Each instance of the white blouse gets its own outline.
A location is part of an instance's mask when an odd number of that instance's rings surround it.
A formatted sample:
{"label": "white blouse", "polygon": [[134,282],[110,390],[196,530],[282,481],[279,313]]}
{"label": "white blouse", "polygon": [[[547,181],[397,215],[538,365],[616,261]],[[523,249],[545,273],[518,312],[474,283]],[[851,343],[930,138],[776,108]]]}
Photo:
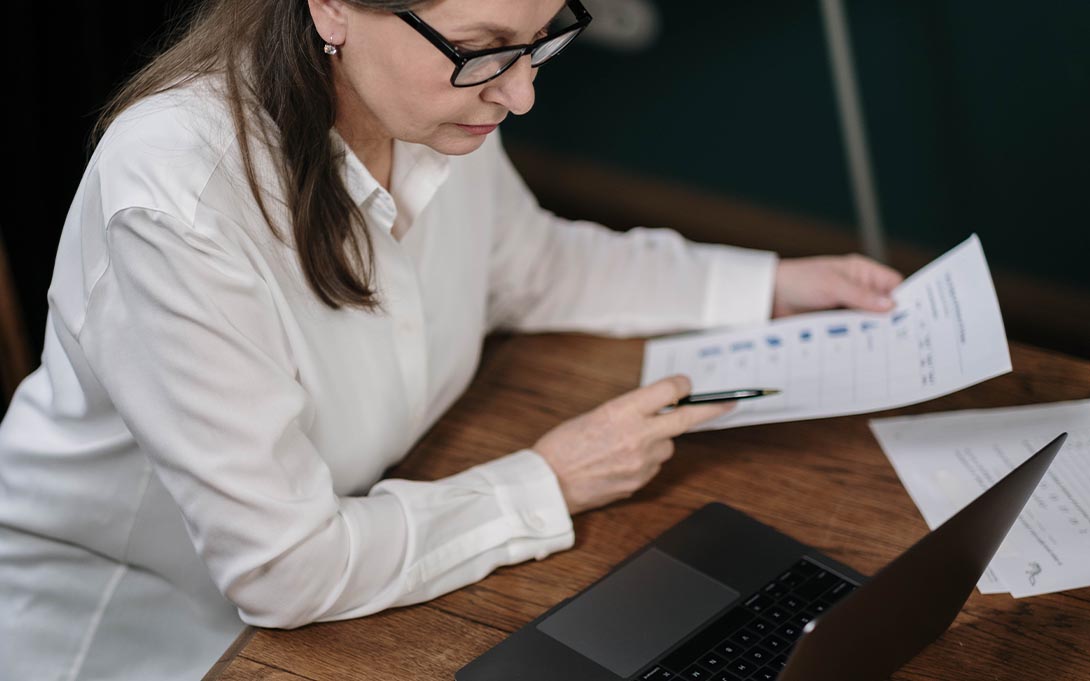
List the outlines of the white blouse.
{"label": "white blouse", "polygon": [[476,369],[483,336],[495,329],[640,334],[759,321],[770,314],[774,254],[686,242],[672,231],[636,229],[622,235],[589,223],[564,221],[540,208],[509,162],[495,134],[475,153],[448,158],[422,146],[396,142],[390,192],[383,189],[334,132],[348,190],[362,209],[373,248],[381,311],[333,310],[319,302],[304,281],[268,157],[255,148],[255,161],[280,238],[274,236],[250,195],[230,117],[212,81],[201,81],[132,106],[111,126],[90,161],[65,223],[49,295],[50,315],[41,367],[21,385],[0,428],[0,679],[193,679],[202,676],[245,623],[293,628],[314,621],[350,618],[426,600],[480,579],[495,568],[571,547],[573,528],[555,477],[543,459],[528,448],[434,482],[380,479],[466,388]]}

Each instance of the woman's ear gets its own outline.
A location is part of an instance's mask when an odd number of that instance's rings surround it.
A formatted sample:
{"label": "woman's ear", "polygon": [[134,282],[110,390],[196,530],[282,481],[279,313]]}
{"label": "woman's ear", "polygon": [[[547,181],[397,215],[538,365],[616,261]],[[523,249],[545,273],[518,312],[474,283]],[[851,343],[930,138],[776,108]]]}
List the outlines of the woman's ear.
{"label": "woman's ear", "polygon": [[316,31],[324,42],[337,46],[341,45],[345,42],[347,15],[348,9],[342,0],[308,0],[310,12]]}

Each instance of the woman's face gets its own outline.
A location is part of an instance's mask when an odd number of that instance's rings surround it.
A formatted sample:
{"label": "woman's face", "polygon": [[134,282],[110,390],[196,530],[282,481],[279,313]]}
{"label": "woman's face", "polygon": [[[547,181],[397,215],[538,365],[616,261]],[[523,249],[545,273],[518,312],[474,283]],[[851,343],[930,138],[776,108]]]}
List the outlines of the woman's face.
{"label": "woman's face", "polygon": [[[332,56],[338,103],[338,125],[366,131],[368,136],[393,138],[427,145],[444,154],[457,155],[472,152],[484,142],[490,126],[499,124],[509,113],[524,114],[533,106],[535,70],[526,56],[497,78],[479,86],[456,88],[449,83],[455,64],[405,21],[390,13],[361,10],[339,0],[310,0],[315,24],[323,39],[339,45],[339,54]],[[441,0],[416,11],[417,15],[459,49],[472,50],[533,42],[564,5],[563,0]]]}

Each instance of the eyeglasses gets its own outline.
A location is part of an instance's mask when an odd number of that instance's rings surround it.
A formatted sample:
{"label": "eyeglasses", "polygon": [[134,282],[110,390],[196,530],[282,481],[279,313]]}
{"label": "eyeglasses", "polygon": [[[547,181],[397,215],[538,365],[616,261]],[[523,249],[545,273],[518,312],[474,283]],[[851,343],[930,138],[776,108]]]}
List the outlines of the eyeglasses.
{"label": "eyeglasses", "polygon": [[532,67],[539,67],[557,55],[587,27],[592,17],[578,0],[568,0],[566,7],[575,18],[574,22],[559,30],[550,31],[546,36],[530,44],[514,45],[481,50],[461,51],[448,41],[437,31],[411,11],[396,12],[396,14],[432,43],[456,65],[449,81],[455,87],[470,87],[482,84],[498,77],[525,55],[530,54]]}

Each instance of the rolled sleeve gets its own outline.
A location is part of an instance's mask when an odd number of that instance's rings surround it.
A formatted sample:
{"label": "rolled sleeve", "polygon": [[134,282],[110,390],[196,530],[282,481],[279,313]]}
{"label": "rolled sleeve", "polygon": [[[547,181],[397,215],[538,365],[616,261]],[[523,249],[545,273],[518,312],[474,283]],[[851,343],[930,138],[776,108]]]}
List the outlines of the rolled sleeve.
{"label": "rolled sleeve", "polygon": [[554,473],[541,457],[531,450],[522,450],[433,483],[394,479],[382,481],[372,489],[371,495],[392,495],[400,502],[410,528],[407,551],[398,586],[389,605],[404,605],[429,599],[478,580],[499,566],[517,563],[533,558],[541,559],[555,552],[570,548],[574,542],[572,523]]}
{"label": "rolled sleeve", "polygon": [[709,327],[746,325],[767,321],[771,316],[775,273],[779,257],[772,252],[705,244],[694,246],[705,252],[709,262],[705,304],[703,314],[702,326]]}

